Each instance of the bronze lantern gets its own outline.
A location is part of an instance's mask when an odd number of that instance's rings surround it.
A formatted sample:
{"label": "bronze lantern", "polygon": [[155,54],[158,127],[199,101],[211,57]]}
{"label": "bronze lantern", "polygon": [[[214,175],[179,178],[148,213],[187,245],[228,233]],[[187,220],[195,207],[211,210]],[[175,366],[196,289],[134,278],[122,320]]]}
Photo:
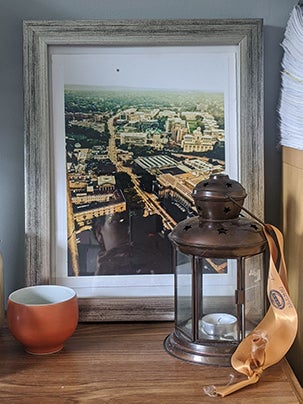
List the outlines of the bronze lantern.
{"label": "bronze lantern", "polygon": [[175,326],[172,332],[164,341],[164,346],[167,352],[179,358],[190,362],[222,366],[230,366],[230,358],[240,341],[257,325],[264,315],[265,308],[263,260],[267,242],[260,224],[256,221],[240,215],[244,200],[247,195],[241,184],[224,174],[216,174],[201,182],[194,188],[193,195],[198,215],[184,220],[175,226],[169,237],[173,247],[173,261],[175,281]]}

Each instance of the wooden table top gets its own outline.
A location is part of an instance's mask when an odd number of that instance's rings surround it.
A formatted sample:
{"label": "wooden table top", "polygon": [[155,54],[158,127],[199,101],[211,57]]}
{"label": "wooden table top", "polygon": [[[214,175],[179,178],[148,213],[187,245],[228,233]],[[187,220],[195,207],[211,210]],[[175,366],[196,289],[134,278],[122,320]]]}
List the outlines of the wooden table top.
{"label": "wooden table top", "polygon": [[51,355],[37,356],[26,353],[21,346],[11,335],[6,327],[0,329],[0,403],[39,403],[43,404],[54,403],[141,403],[180,403],[184,404],[195,403],[210,403],[220,399],[225,403],[282,403],[286,404],[303,402],[302,390],[285,359],[265,371],[257,384],[246,388],[224,398],[209,398],[203,391],[203,386],[227,384],[231,373],[238,375],[232,368],[207,366],[188,363],[175,358],[164,351],[163,340],[172,331],[173,323],[81,323],[71,338],[67,341],[62,351]]}

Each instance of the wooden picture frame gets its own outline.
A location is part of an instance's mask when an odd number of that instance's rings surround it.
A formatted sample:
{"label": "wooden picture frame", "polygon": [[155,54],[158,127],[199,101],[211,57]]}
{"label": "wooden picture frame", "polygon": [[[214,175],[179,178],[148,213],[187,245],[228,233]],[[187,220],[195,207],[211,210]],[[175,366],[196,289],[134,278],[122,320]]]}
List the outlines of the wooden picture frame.
{"label": "wooden picture frame", "polygon": [[[238,59],[237,63],[238,75],[237,91],[238,117],[238,150],[239,180],[247,192],[246,207],[262,219],[264,214],[263,119],[263,24],[261,19],[225,20],[183,20],[136,20],[118,21],[114,20],[72,21],[24,21],[24,89],[25,155],[25,201],[26,263],[26,285],[45,284],[54,282],[55,248],[53,200],[52,194],[54,183],[52,120],[52,111],[50,99],[50,65],[49,50],[54,46],[146,47],[227,46],[237,47]],[[174,296],[154,297],[107,298],[103,297],[79,298],[80,321],[133,321],[174,320]]]}

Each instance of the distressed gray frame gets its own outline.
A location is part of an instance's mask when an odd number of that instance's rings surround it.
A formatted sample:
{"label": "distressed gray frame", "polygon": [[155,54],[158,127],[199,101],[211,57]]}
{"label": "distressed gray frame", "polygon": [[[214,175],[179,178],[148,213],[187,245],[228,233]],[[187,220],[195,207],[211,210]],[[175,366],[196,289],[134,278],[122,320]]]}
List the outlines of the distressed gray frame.
{"label": "distressed gray frame", "polygon": [[[248,194],[245,206],[262,219],[264,214],[264,206],[263,95],[263,23],[261,19],[223,20],[183,19],[185,20],[152,20],[28,21],[24,21],[24,75],[25,149],[25,187],[26,285],[47,284],[52,282],[54,247],[52,207],[52,166],[51,155],[52,143],[49,86],[49,67],[48,50],[50,46],[57,45],[71,46],[75,45],[120,46],[192,46],[196,45],[213,46],[238,45],[240,54],[239,72],[240,82],[239,89],[240,179]],[[129,321],[174,320],[174,306],[173,297],[160,298],[122,298],[118,299],[92,298],[79,299],[80,321]]]}

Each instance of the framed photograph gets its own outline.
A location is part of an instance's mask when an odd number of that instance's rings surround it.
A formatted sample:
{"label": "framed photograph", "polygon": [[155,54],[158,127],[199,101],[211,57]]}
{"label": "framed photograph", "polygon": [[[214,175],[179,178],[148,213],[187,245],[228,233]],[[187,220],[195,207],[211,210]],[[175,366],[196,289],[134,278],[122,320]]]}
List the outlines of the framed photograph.
{"label": "framed photograph", "polygon": [[[263,62],[262,19],[229,20],[24,21],[24,67],[26,234],[26,272],[28,285],[54,283],[69,286],[75,289],[79,298],[80,321],[127,321],[174,320],[174,284],[169,233],[179,221],[196,214],[191,194],[195,185],[213,173],[225,172],[242,184],[247,192],[246,207],[263,219]],[[233,275],[224,261],[210,261],[206,264],[208,284],[228,287]]]}

